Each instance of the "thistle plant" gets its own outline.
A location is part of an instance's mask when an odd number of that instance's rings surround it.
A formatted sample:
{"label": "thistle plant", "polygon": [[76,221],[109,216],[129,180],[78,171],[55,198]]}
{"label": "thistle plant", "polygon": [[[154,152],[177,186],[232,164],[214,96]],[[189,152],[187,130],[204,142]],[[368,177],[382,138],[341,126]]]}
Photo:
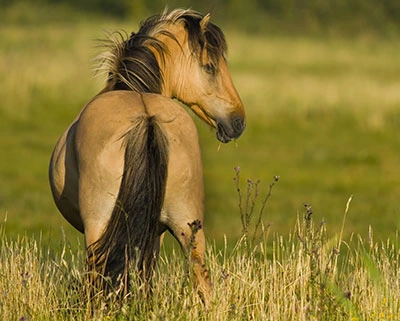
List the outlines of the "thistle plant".
{"label": "thistle plant", "polygon": [[[242,235],[241,239],[247,247],[248,244],[250,233],[252,236],[249,244],[252,248],[263,235],[265,231],[265,227],[263,223],[263,215],[266,208],[266,205],[272,194],[272,190],[277,182],[279,181],[279,176],[275,175],[272,182],[269,186],[268,190],[265,196],[261,201],[261,205],[258,212],[256,210],[256,204],[260,195],[259,184],[260,186],[260,179],[256,180],[248,179],[245,192],[242,192],[240,178],[240,166],[234,167],[235,175],[234,179],[238,200],[238,206],[241,219],[242,229]],[[252,224],[253,226],[253,231],[251,232]]]}

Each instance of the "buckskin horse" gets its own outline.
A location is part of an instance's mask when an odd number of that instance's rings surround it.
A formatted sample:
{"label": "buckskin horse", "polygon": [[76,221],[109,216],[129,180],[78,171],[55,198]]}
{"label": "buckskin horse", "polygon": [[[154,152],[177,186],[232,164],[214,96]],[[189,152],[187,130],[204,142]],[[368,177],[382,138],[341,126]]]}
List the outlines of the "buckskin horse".
{"label": "buckskin horse", "polygon": [[[142,23],[138,32],[125,37],[120,33],[112,34],[107,43],[107,53],[102,56],[103,64],[102,70],[107,72],[106,87],[87,104],[57,142],[50,161],[49,176],[52,193],[57,207],[64,217],[85,236],[88,267],[94,274],[108,277],[127,293],[129,264],[136,263],[136,269],[146,280],[150,280],[159,249],[161,236],[167,230],[171,232],[180,244],[186,256],[190,259],[197,288],[203,301],[209,305],[211,286],[204,259],[205,237],[200,225],[203,219],[204,199],[201,158],[197,130],[191,117],[175,99],[190,107],[197,116],[216,129],[216,136],[219,141],[226,143],[239,137],[245,128],[245,114],[242,102],[231,80],[226,59],[226,40],[220,28],[211,22],[209,14],[203,16],[195,11],[178,9],[150,17]],[[193,226],[197,221],[198,226],[193,239]]]}

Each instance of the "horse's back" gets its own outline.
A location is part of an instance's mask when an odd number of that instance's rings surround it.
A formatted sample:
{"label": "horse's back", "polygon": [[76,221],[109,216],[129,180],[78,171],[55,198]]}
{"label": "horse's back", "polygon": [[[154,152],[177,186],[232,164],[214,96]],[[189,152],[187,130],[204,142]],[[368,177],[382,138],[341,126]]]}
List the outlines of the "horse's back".
{"label": "horse's back", "polygon": [[176,153],[185,152],[195,153],[196,157],[200,153],[197,130],[192,119],[185,109],[175,101],[171,99],[157,94],[143,93],[140,94],[132,91],[111,91],[100,95],[93,99],[85,108],[81,113],[77,127],[77,149],[81,148],[80,143],[100,149],[104,148],[108,144],[118,144],[122,142],[125,134],[130,130],[135,119],[140,116],[146,115],[154,117],[163,129],[172,148],[177,148]]}
{"label": "horse's back", "polygon": [[[78,123],[78,136],[81,132],[88,131],[96,139],[96,143],[100,139],[108,140],[112,137],[116,137],[130,129],[133,119],[138,116],[144,114],[157,117],[158,122],[163,126],[170,127],[171,132],[189,135],[189,140],[193,135],[197,140],[197,131],[193,121],[186,111],[175,101],[171,99],[157,94],[143,93],[140,94],[132,91],[110,91],[97,96],[82,110]],[[172,127],[167,125],[172,123]]]}

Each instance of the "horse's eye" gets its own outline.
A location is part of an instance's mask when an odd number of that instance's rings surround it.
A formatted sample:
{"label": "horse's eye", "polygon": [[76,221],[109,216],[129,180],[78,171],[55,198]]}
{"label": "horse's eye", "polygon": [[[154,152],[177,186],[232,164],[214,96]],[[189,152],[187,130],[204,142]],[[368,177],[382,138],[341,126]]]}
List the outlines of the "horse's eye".
{"label": "horse's eye", "polygon": [[206,72],[210,74],[214,74],[215,72],[215,66],[213,64],[209,63],[208,64],[204,64],[203,67],[205,71]]}

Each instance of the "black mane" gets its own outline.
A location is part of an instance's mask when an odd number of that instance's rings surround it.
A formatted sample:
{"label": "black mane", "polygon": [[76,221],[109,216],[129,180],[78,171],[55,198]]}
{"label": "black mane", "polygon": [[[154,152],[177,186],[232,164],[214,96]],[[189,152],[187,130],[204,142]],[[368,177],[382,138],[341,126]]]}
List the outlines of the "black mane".
{"label": "black mane", "polygon": [[166,35],[176,40],[175,36],[167,30],[168,25],[182,21],[188,33],[188,37],[190,49],[195,56],[200,60],[201,55],[205,49],[212,65],[217,68],[220,59],[225,57],[227,47],[224,35],[219,27],[208,21],[203,31],[199,22],[205,17],[201,14],[192,10],[186,10],[178,9],[169,13],[165,12],[161,14],[150,17],[141,23],[138,33],[132,33],[129,38],[120,33],[113,34],[108,46],[110,50],[108,55],[102,57],[105,62],[105,68],[108,74],[107,90],[132,90],[138,92],[142,92],[161,93],[164,79],[158,61],[152,50],[156,51],[163,62],[168,50],[163,43],[155,38],[161,34]]}

